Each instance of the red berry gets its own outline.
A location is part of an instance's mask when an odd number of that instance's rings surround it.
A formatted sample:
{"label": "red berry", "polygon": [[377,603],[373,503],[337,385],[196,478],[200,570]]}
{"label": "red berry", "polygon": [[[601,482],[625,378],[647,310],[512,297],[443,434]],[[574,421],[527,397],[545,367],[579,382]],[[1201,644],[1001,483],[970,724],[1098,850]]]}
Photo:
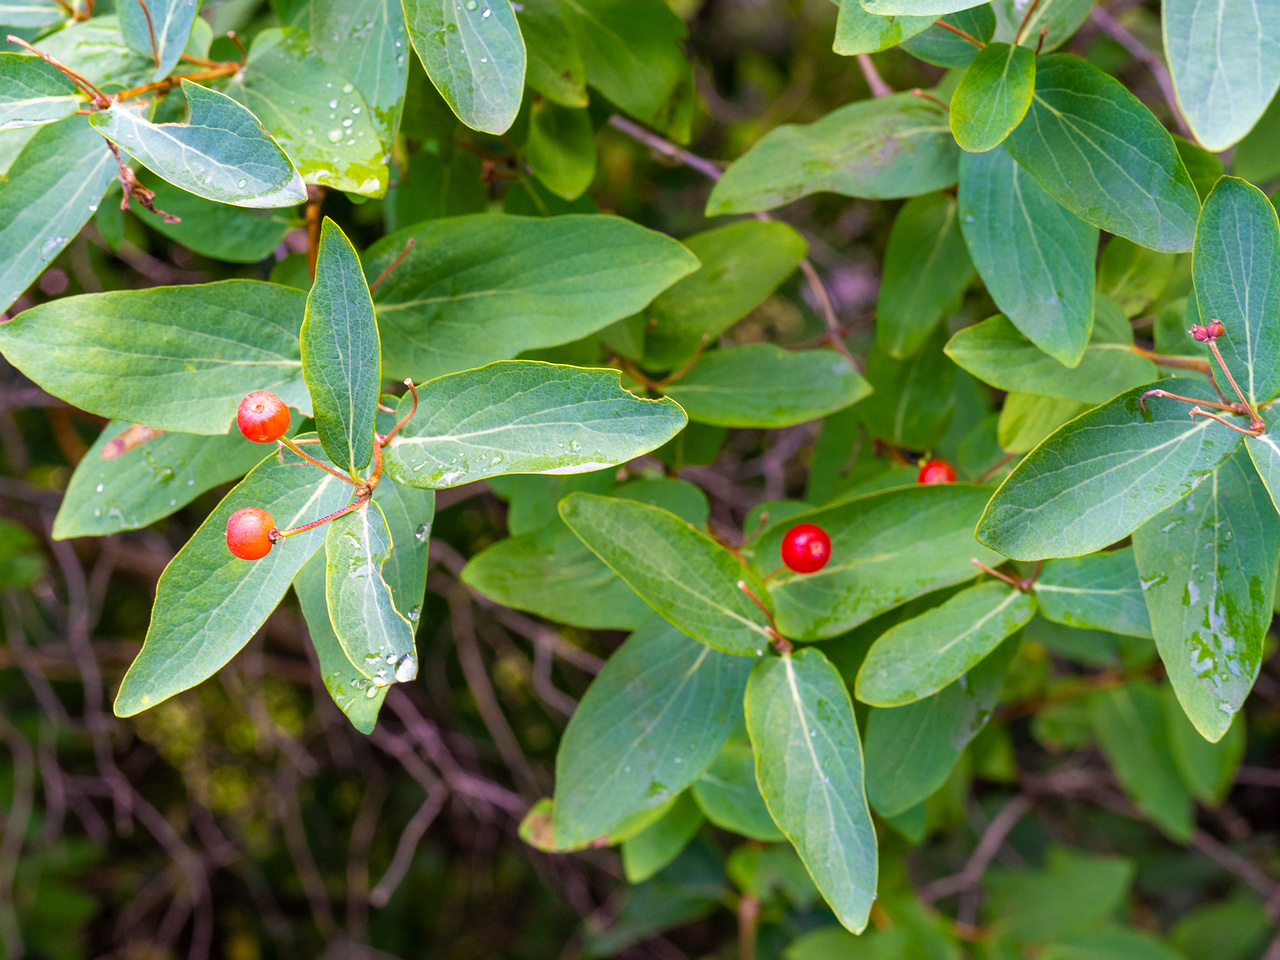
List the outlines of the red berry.
{"label": "red berry", "polygon": [[781,551],[783,562],[790,569],[799,573],[814,573],[825,567],[831,557],[831,542],[827,533],[817,525],[805,523],[794,526],[788,530],[782,540]]}
{"label": "red berry", "polygon": [[246,560],[256,560],[266,556],[272,548],[273,542],[270,534],[275,528],[272,516],[266,511],[259,508],[252,507],[241,509],[233,513],[227,522],[227,542],[230,552],[237,557]]}
{"label": "red berry", "polygon": [[237,422],[243,435],[250,440],[259,443],[273,443],[287,432],[290,422],[290,415],[287,407],[279,397],[267,391],[256,391],[247,395],[238,407]]}
{"label": "red berry", "polygon": [[923,485],[955,483],[957,476],[954,468],[946,461],[934,459],[922,463],[917,474],[917,483]]}

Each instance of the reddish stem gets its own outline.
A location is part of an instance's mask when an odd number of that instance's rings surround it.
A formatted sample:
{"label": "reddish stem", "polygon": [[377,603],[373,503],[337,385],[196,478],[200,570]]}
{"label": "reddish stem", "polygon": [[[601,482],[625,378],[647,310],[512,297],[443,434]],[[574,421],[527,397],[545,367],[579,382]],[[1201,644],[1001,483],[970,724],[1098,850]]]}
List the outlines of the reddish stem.
{"label": "reddish stem", "polygon": [[412,404],[411,409],[392,429],[385,437],[379,438],[379,447],[387,445],[396,434],[411,420],[418,410],[419,400],[418,394],[415,386],[410,378],[406,378],[404,382],[410,391],[412,398]]}
{"label": "reddish stem", "polygon": [[358,488],[364,485],[363,481],[356,480],[336,469],[327,465],[312,457],[301,449],[294,441],[286,437],[280,437],[276,443],[290,450],[309,463],[350,485]]}
{"label": "reddish stem", "polygon": [[949,31],[981,49],[985,48],[986,44],[959,28],[939,18],[934,25]]}
{"label": "reddish stem", "polygon": [[406,242],[403,249],[395,259],[383,270],[369,287],[371,297],[383,282],[402,262],[413,248],[416,242],[414,238],[410,237]]}

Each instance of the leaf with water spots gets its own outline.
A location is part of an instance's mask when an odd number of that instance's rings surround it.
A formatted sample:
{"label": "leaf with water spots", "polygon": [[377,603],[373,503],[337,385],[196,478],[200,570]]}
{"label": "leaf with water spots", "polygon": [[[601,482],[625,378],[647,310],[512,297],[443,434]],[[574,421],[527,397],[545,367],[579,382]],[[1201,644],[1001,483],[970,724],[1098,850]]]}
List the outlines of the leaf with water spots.
{"label": "leaf with water spots", "polygon": [[416,631],[422,615],[428,564],[429,544],[435,509],[435,492],[406,486],[386,479],[375,488],[374,501],[383,511],[394,548],[382,567],[382,574],[390,589],[395,608],[402,613]]}
{"label": "leaf with water spots", "polygon": [[1260,667],[1264,638],[1271,621],[1276,578],[1272,572],[1280,561],[1280,518],[1245,448],[1240,449],[1185,499],[1148,521],[1133,533],[1134,551],[1155,638],[1170,679],[1189,718],[1205,738],[1215,742],[1222,736],[1250,690]]}
{"label": "leaf with water spots", "polygon": [[370,110],[372,121],[381,142],[389,149],[398,131],[404,106],[409,68],[410,46],[402,4],[397,0],[365,0],[357,5],[343,0],[312,0],[310,38],[322,58],[338,73],[354,84]]}
{"label": "leaf with water spots", "polygon": [[83,98],[78,89],[63,73],[36,56],[6,52],[0,54],[0,131],[51,123],[71,114],[82,104]]}
{"label": "leaf with water spots", "polygon": [[[387,448],[384,470],[398,481],[412,486],[439,489],[493,476],[514,473],[583,473],[622,463],[658,447],[678,433],[688,420],[673,400],[642,400],[622,389],[618,370],[589,369],[529,361],[507,361],[429,381],[419,387],[419,410]],[[408,394],[401,399],[397,414],[406,415],[412,405]]]}
{"label": "leaf with water spots", "polygon": [[721,653],[693,640],[659,617],[653,617],[610,656],[573,714],[557,752],[554,827],[556,847],[569,849],[610,833],[627,817],[663,806],[704,773],[741,714],[741,700],[754,660]]}
{"label": "leaf with water spots", "polygon": [[756,778],[772,819],[796,849],[814,881],[843,926],[857,933],[865,927],[875,895],[877,876],[877,841],[864,791],[862,750],[851,700],[838,672],[817,648],[807,649],[762,660],[751,673],[744,701],[749,735],[756,755]]}
{"label": "leaf with water spots", "polygon": [[1131,547],[1079,557],[1051,560],[1045,563],[1032,588],[1042,616],[1049,620],[1078,628],[1102,630],[1129,636],[1152,637],[1151,623]]}

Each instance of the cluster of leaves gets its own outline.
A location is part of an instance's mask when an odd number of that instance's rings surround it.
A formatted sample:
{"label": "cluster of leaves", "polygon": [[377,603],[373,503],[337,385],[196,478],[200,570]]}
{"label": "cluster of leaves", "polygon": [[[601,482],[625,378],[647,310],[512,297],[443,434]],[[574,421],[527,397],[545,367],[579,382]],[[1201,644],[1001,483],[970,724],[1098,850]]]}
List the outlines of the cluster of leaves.
{"label": "cluster of leaves", "polygon": [[[802,122],[747,131],[725,168],[681,149],[700,126],[684,20],[663,0],[410,0],[360,5],[304,0],[200,18],[193,0],[117,0],[116,9],[33,0],[0,6],[15,47],[0,57],[0,302],[15,315],[0,327],[0,353],[40,389],[108,422],[70,476],[52,532],[55,541],[146,529],[237,479],[160,576],[144,646],[117,691],[115,713],[131,717],[203,682],[231,662],[293,588],[329,695],[358,731],[373,732],[390,689],[417,676],[436,490],[479,484],[506,504],[505,534],[471,551],[458,577],[477,597],[576,630],[628,631],[574,711],[557,750],[554,792],[531,807],[519,828],[530,846],[555,854],[618,844],[631,893],[610,927],[588,930],[587,951],[604,956],[732,902],[745,950],[785,948],[794,960],[846,955],[1008,955],[1168,958],[1200,935],[1118,922],[1134,868],[1039,843],[1042,866],[987,875],[989,925],[953,921],[932,904],[976,887],[989,860],[914,890],[900,852],[952,827],[971,775],[1019,786],[996,847],[1038,795],[1072,790],[1070,777],[1019,770],[1011,724],[1046,751],[1099,749],[1121,791],[1101,794],[1180,844],[1197,839],[1195,804],[1222,804],[1247,746],[1241,709],[1264,663],[1280,556],[1280,219],[1262,187],[1279,177],[1280,16],[1222,0],[1208,19],[1195,0],[1168,0],[1159,23],[1168,66],[1167,124],[1108,70],[1107,51],[1063,52],[1092,14],[1131,50],[1143,41],[1083,0],[843,0],[824,40],[878,92]],[[595,208],[613,174],[597,158],[609,126],[714,180],[702,215],[738,218],[670,236]],[[891,202],[872,332],[841,317],[793,221],[836,197]],[[59,294],[31,284],[87,233],[124,256],[145,229],[229,269],[215,282]],[[811,439],[806,475],[734,495],[708,464],[732,460],[731,441],[769,428]],[[241,397],[268,389],[297,411],[290,436],[323,451],[325,472],[243,440],[231,427]],[[223,540],[228,516],[246,506],[268,509],[280,528],[302,528],[258,562],[231,557]],[[781,538],[801,520],[831,535],[832,562],[810,575],[781,568]],[[797,272],[815,308],[788,334],[761,322],[773,304],[794,304]],[[882,93],[871,53],[928,78],[929,89]],[[1246,958],[1267,919],[1261,904],[1241,899],[1206,909],[1236,912]],[[917,486],[912,460],[936,453],[955,463],[963,483]],[[1208,349],[1185,332],[1214,319],[1225,330]],[[704,824],[742,840],[720,858]]]}

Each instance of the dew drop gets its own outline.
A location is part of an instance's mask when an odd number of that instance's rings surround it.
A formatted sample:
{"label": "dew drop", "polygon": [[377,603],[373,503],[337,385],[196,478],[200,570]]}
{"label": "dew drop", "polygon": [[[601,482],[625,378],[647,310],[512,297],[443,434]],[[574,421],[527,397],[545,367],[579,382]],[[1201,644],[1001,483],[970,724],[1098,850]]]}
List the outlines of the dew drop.
{"label": "dew drop", "polygon": [[337,143],[342,139],[343,135],[342,131],[338,129],[333,129],[328,132],[328,140],[333,143]]}
{"label": "dew drop", "polygon": [[104,484],[103,483],[99,483],[96,487],[96,491],[100,493],[103,492],[104,488]]}
{"label": "dew drop", "polygon": [[40,257],[45,260],[52,259],[66,242],[66,238],[58,236],[54,236],[47,239],[40,248]]}
{"label": "dew drop", "polygon": [[342,92],[345,94],[351,94],[354,90],[354,86],[350,83],[346,83],[342,88]]}
{"label": "dew drop", "polygon": [[348,127],[352,126],[353,122],[352,118],[346,118],[341,121],[343,127]]}
{"label": "dew drop", "polygon": [[247,185],[247,179],[241,179],[237,182],[237,186],[241,189],[244,189]]}
{"label": "dew drop", "polygon": [[337,109],[339,101],[335,98],[330,100],[328,104],[330,109]]}
{"label": "dew drop", "polygon": [[425,523],[419,526],[415,534],[417,540],[424,543],[428,541],[430,534],[431,525],[429,523]]}
{"label": "dew drop", "polygon": [[491,9],[485,9],[482,14],[482,18],[486,18],[490,17],[491,13]]}
{"label": "dew drop", "polygon": [[406,682],[414,678],[417,672],[417,666],[416,657],[410,654],[404,657],[397,666],[395,672],[395,677],[397,682]]}

